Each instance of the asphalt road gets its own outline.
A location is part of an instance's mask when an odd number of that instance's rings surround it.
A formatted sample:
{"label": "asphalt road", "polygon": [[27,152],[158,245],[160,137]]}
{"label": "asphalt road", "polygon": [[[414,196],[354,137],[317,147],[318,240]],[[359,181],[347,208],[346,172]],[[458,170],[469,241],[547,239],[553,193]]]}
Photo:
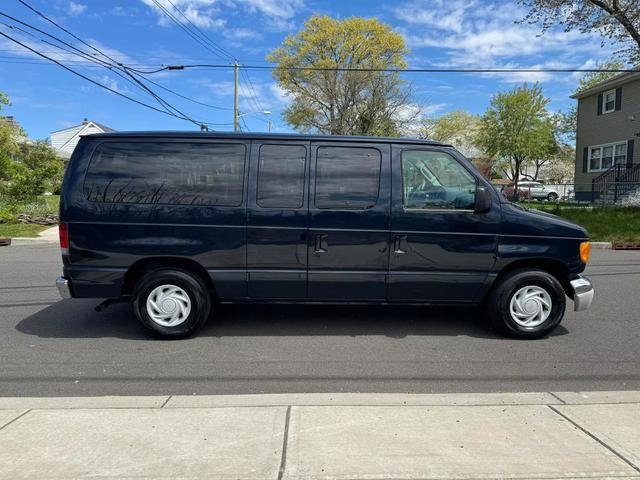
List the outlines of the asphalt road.
{"label": "asphalt road", "polygon": [[93,312],[98,300],[60,300],[52,283],[62,270],[57,245],[0,247],[0,396],[42,396],[331,392],[464,392],[640,389],[640,252],[594,251],[587,273],[597,286],[593,309],[580,313],[568,312],[563,323],[551,337],[536,341],[519,341],[502,338],[485,329],[474,310],[408,307],[230,306],[222,307],[216,320],[209,323],[197,338],[180,341],[149,340],[130,314],[127,304],[114,305],[102,313]]}

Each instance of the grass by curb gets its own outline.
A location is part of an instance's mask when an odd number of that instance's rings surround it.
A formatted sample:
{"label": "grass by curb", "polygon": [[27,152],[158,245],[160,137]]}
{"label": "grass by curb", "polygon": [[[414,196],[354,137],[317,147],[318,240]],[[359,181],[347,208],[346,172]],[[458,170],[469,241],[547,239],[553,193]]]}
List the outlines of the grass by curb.
{"label": "grass by curb", "polygon": [[37,237],[39,233],[48,228],[51,228],[51,226],[47,226],[31,224],[15,224],[0,224],[0,238],[31,237]]}
{"label": "grass by curb", "polygon": [[526,208],[535,208],[561,217],[586,228],[592,241],[599,242],[630,241],[640,241],[640,208],[632,207],[617,208],[611,207],[605,207],[587,208],[583,207],[563,208],[556,207],[552,204],[539,203],[539,205],[528,204]]}

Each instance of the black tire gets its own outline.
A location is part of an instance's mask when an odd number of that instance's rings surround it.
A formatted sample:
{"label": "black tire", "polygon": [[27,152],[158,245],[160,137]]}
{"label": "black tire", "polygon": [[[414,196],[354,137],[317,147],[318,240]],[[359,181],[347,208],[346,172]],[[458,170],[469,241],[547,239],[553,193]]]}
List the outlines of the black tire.
{"label": "black tire", "polygon": [[[510,337],[522,339],[536,339],[546,336],[558,326],[563,318],[566,306],[565,292],[559,281],[552,275],[544,271],[535,269],[519,269],[508,273],[495,285],[489,295],[486,305],[488,319],[493,327],[500,332]],[[529,286],[541,288],[547,293],[551,301],[551,307],[545,320],[537,326],[525,326],[515,320],[511,312],[511,299],[522,289]]]}
{"label": "black tire", "polygon": [[[179,339],[191,336],[205,324],[209,317],[212,304],[211,294],[207,285],[199,276],[185,270],[173,269],[158,269],[147,273],[135,285],[132,296],[131,304],[134,315],[153,336],[165,339]],[[147,301],[152,292],[163,285],[173,286],[177,287],[188,296],[189,306],[189,314],[178,319],[179,324],[172,326],[162,325],[153,319],[147,309]]]}
{"label": "black tire", "polygon": [[558,194],[554,192],[552,192],[548,194],[547,199],[549,201],[556,201],[558,198]]}

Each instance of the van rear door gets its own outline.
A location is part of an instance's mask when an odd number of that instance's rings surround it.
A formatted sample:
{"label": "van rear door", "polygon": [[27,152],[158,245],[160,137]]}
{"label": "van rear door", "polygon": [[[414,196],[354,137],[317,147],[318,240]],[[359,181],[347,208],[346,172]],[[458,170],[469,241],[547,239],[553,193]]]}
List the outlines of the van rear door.
{"label": "van rear door", "polygon": [[389,216],[390,206],[390,148],[388,144],[337,142],[312,142],[311,147],[312,162],[309,215],[310,225],[308,248],[308,295],[311,300],[386,300],[386,276],[388,269]]}

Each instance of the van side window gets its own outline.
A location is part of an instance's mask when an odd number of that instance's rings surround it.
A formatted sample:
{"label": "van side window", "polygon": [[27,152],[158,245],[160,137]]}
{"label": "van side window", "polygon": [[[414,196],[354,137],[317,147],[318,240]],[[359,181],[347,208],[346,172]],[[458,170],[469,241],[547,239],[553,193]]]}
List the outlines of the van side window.
{"label": "van side window", "polygon": [[215,206],[238,206],[242,204],[245,161],[245,146],[241,144],[161,143],[130,142],[126,143],[104,143],[98,146],[93,156],[85,178],[84,191],[87,198],[93,202]]}
{"label": "van side window", "polygon": [[299,208],[303,206],[306,157],[306,147],[299,145],[261,145],[259,152],[257,198],[257,206],[268,208]]}
{"label": "van side window", "polygon": [[403,197],[404,209],[473,209],[475,202],[476,179],[449,154],[439,151],[417,150],[403,150],[402,156]]}
{"label": "van side window", "polygon": [[353,147],[318,147],[317,154],[315,192],[315,204],[317,208],[326,209],[364,209],[374,207],[378,199],[381,167],[381,154],[379,150],[373,148]]}

